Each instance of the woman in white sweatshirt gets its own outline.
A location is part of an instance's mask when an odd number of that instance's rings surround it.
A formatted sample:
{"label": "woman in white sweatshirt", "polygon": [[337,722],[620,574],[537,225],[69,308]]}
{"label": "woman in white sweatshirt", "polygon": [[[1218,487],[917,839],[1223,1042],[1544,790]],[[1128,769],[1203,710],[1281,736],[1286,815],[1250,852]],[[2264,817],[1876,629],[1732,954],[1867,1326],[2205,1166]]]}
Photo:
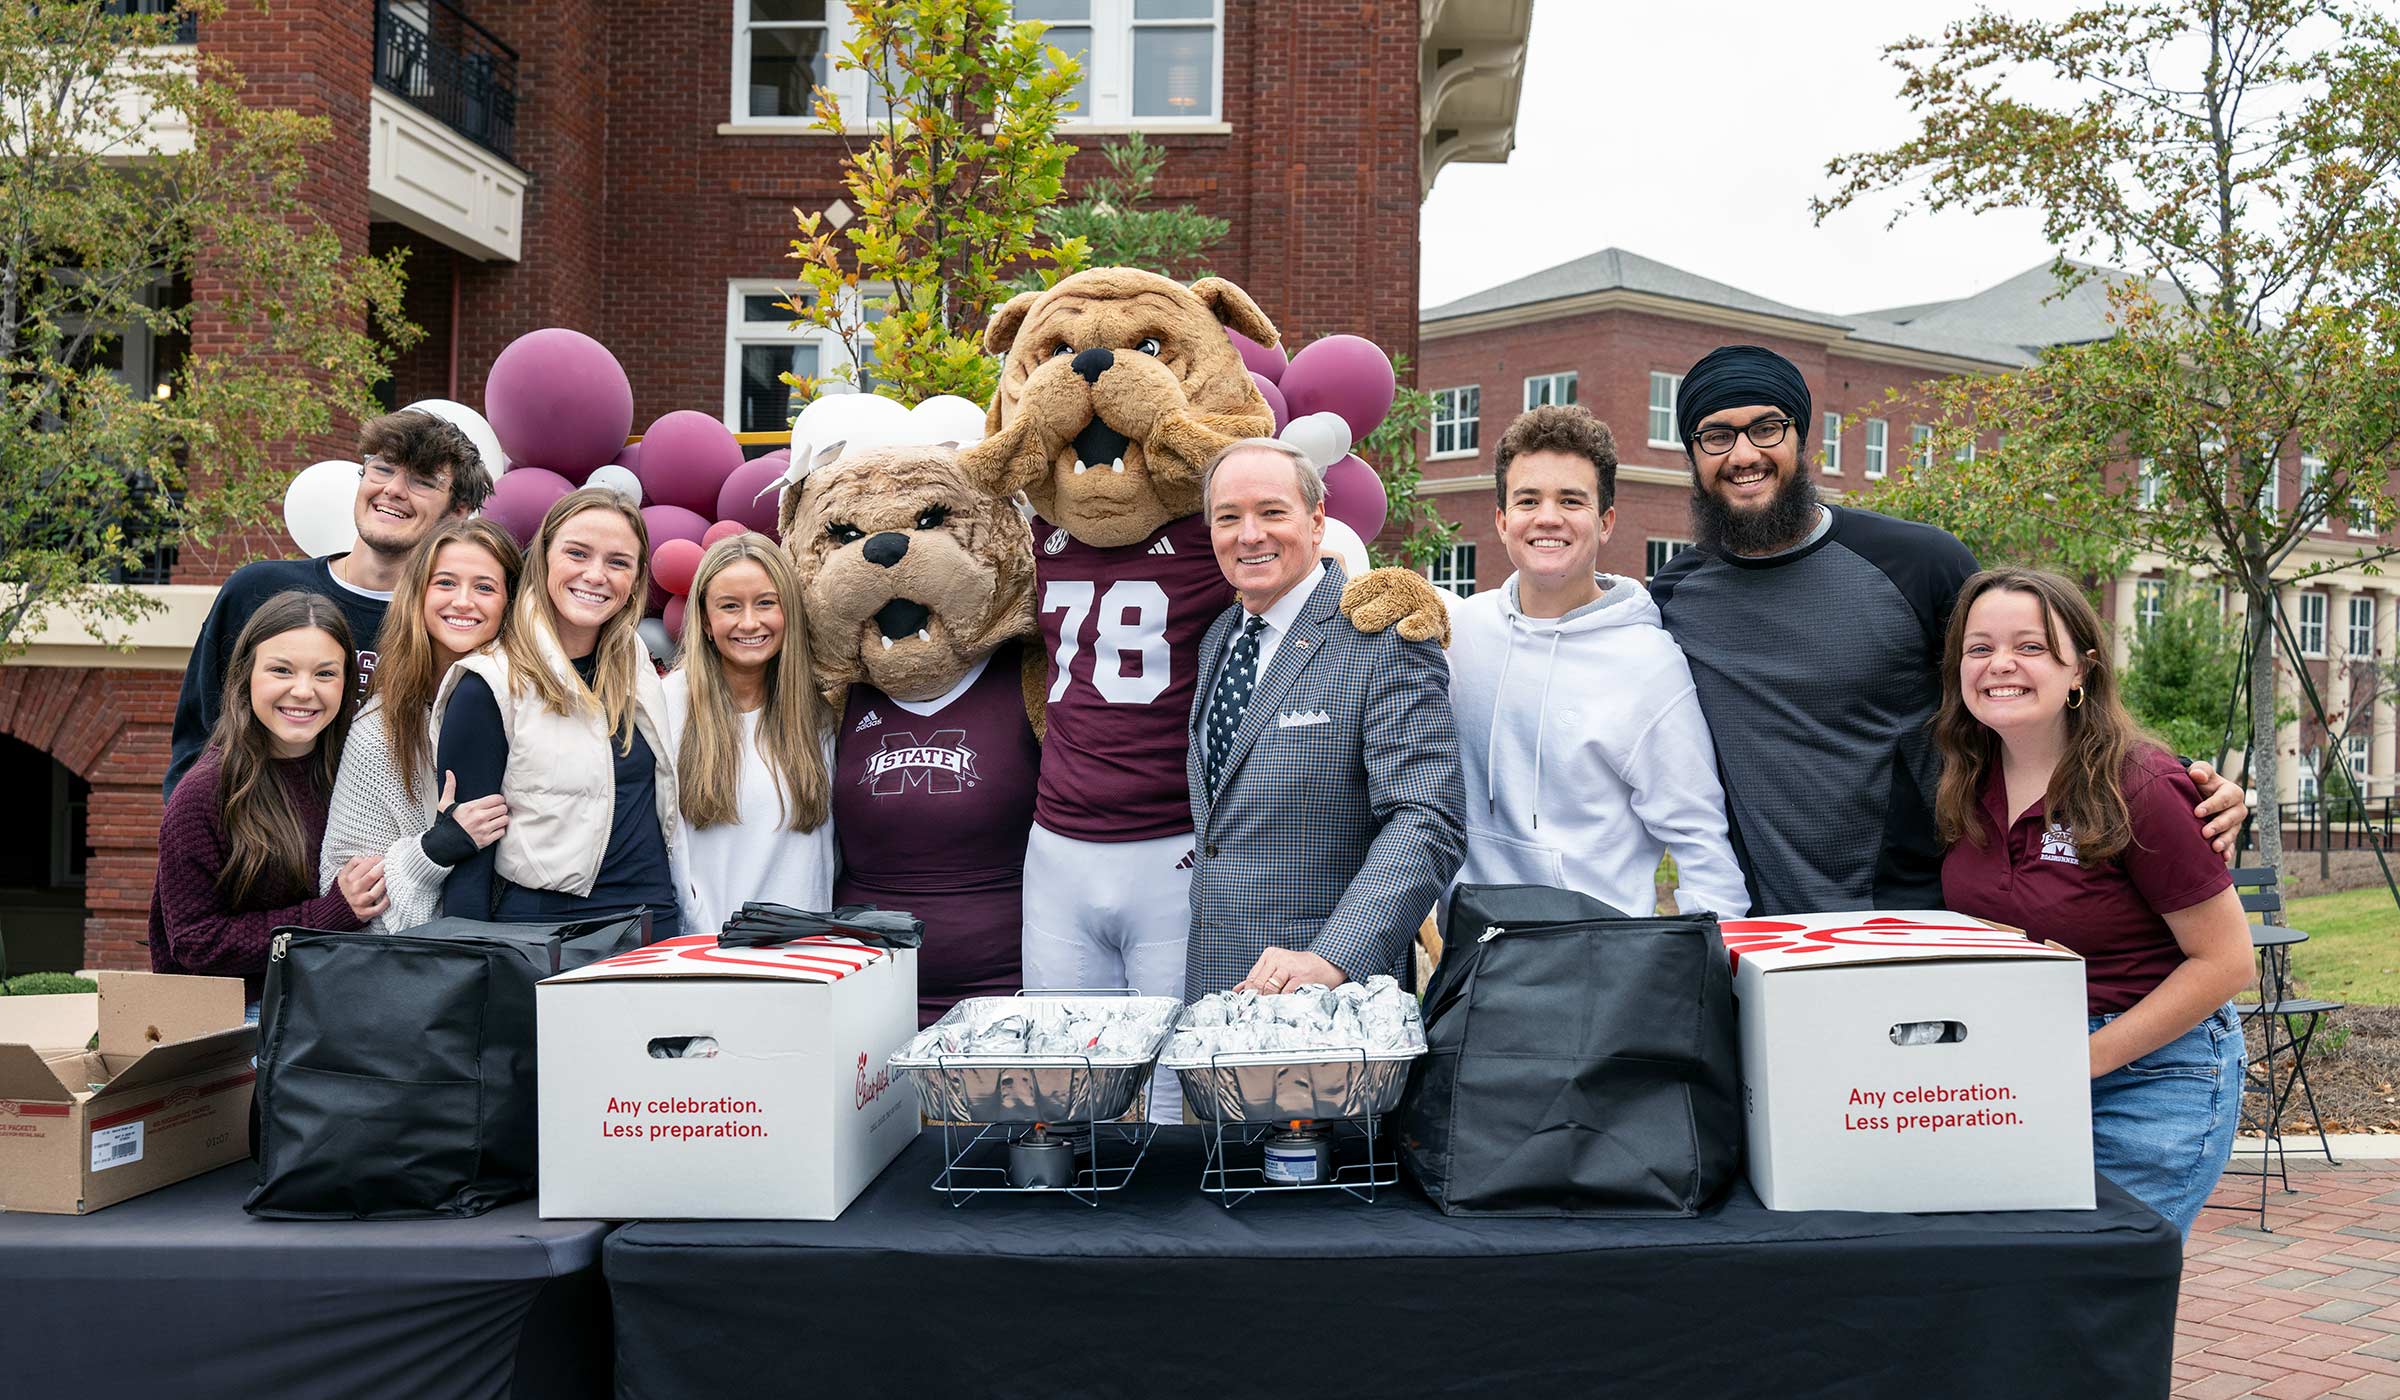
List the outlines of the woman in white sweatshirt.
{"label": "woman in white sweatshirt", "polygon": [[1547,406],[1515,419],[1496,452],[1498,530],[1516,571],[1500,589],[1472,596],[1453,608],[1449,671],[1467,795],[1467,851],[1459,882],[1536,884],[1577,890],[1636,917],[1656,911],[1655,873],[1663,853],[1676,860],[1678,910],[1737,917],[1748,913],[1747,883],[1731,848],[1713,744],[1684,656],[1639,581],[1594,571],[1598,551],[1613,529],[1614,445],[1607,426],[1577,406]]}
{"label": "woman in white sweatshirt", "polygon": [[345,861],[356,855],[382,856],[390,907],[368,925],[375,932],[402,931],[435,918],[449,868],[500,837],[507,827],[508,806],[498,793],[460,804],[454,800],[455,779],[436,773],[430,725],[433,700],[443,677],[457,660],[487,650],[501,639],[522,565],[521,552],[503,529],[484,518],[446,520],[412,554],[386,613],[369,700],[350,729],[330,803],[320,862],[320,888],[330,890]]}
{"label": "woman in white sweatshirt", "polygon": [[719,541],[702,557],[689,598],[681,660],[664,685],[670,741],[676,748],[682,845],[687,853],[685,902],[692,932],[714,932],[747,901],[767,901],[807,910],[828,910],[838,860],[833,834],[827,757],[832,714],[820,695],[799,613],[800,590],[785,554],[763,534],[746,533]]}

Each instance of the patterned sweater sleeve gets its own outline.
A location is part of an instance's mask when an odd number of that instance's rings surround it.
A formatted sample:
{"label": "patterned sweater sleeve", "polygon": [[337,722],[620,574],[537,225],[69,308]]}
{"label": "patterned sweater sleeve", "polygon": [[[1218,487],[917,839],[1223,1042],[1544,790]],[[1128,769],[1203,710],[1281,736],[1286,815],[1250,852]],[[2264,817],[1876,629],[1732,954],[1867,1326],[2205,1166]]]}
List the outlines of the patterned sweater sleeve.
{"label": "patterned sweater sleeve", "polygon": [[320,889],[333,892],[340,866],[356,855],[382,855],[389,908],[369,925],[376,932],[398,932],[429,921],[438,914],[443,883],[451,871],[426,855],[422,839],[432,820],[430,792],[412,797],[397,767],[380,714],[364,715],[351,731],[331,801],[321,860]]}

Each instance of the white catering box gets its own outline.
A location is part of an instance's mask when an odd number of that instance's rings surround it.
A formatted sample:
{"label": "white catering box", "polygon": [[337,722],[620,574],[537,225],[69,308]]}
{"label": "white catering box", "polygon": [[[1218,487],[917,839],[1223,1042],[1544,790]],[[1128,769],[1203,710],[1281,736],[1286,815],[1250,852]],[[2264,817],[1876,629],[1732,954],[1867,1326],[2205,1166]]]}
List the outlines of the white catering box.
{"label": "white catering box", "polygon": [[2094,1204],[2084,969],[2076,954],[2002,926],[1947,910],[1807,914],[1727,921],[1721,928],[1734,968],[1747,1113],[1748,1171],[1759,1197],[1770,1208],[1916,1212],[2091,1208]]}
{"label": "white catering box", "polygon": [[546,979],[538,985],[540,1208],[544,1218],[833,1219],[908,1145],[920,1128],[916,1096],[888,1075],[886,1060],[917,1028],[916,953],[819,938],[765,948],[719,948],[713,934],[677,937]]}

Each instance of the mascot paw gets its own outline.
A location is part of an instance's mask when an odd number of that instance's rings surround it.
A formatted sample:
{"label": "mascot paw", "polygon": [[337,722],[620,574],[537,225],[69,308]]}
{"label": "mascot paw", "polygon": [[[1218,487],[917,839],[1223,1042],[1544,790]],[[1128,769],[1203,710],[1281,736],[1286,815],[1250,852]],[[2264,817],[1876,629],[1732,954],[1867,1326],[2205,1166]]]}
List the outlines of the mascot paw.
{"label": "mascot paw", "polygon": [[1441,592],[1432,587],[1422,576],[1408,569],[1389,567],[1376,569],[1346,585],[1339,610],[1362,633],[1379,633],[1397,626],[1403,639],[1418,642],[1433,640],[1447,648],[1451,636],[1449,611]]}

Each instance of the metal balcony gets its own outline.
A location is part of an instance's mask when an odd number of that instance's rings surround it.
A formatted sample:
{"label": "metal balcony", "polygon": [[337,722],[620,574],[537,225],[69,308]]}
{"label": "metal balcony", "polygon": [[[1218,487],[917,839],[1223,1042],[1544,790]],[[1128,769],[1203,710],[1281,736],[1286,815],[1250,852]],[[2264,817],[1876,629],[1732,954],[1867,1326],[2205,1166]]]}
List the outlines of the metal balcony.
{"label": "metal balcony", "polygon": [[377,0],[375,84],[424,111],[469,140],[506,160],[512,160],[518,54],[446,0]]}
{"label": "metal balcony", "polygon": [[[116,14],[160,15],[176,11],[176,0],[104,0],[103,13]],[[171,42],[178,44],[194,44],[197,38],[197,17],[187,11],[177,15]]]}

